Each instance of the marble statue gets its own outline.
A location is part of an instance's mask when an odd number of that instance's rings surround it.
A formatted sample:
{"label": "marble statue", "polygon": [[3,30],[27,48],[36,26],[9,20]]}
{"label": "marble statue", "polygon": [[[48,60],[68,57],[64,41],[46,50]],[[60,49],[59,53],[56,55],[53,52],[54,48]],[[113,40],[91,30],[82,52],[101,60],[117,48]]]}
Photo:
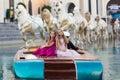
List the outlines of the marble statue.
{"label": "marble statue", "polygon": [[84,35],[85,31],[85,30],[87,23],[86,19],[81,15],[80,10],[78,7],[75,7],[73,11],[74,16],[74,20],[75,24],[74,22],[75,26],[75,30],[74,33],[75,31],[74,36],[78,35],[78,40],[80,40],[80,45],[82,45],[85,39],[85,33]]}
{"label": "marble statue", "polygon": [[50,31],[58,29],[57,26],[57,19],[53,17],[49,10],[48,9],[44,9],[42,12],[42,14],[44,22],[45,29],[47,32],[51,32]]}
{"label": "marble statue", "polygon": [[120,23],[119,19],[116,19],[115,24],[114,22],[115,27],[114,28],[117,36],[118,34],[119,36],[120,28]]}
{"label": "marble statue", "polygon": [[95,22],[94,19],[89,12],[86,12],[85,14],[85,18],[87,21],[86,29],[86,33],[87,41],[91,44],[93,41],[93,35],[95,26]]}
{"label": "marble statue", "polygon": [[[29,46],[33,46],[34,42],[36,38],[35,33],[38,32],[40,33],[42,39],[44,39],[43,30],[44,32],[43,23],[43,22],[41,18],[36,16],[30,16],[30,15],[27,11],[25,7],[22,5],[17,5],[16,8],[15,12],[16,12],[18,23],[18,25],[20,32],[22,35],[23,40],[25,41],[28,46],[29,42],[31,45]],[[28,40],[26,34],[27,32],[31,37],[32,35],[32,40]]]}
{"label": "marble statue", "polygon": [[57,19],[58,24],[58,28],[59,28],[66,31],[67,30],[71,28],[73,28],[74,21],[70,13],[69,15],[66,11],[65,13],[65,9],[63,9],[62,4],[63,6],[63,2],[61,1],[55,1],[53,5],[53,8],[52,8],[54,12],[54,14]]}
{"label": "marble statue", "polygon": [[108,35],[107,24],[105,21],[100,18],[100,16],[96,16],[95,21],[96,28],[95,29],[96,37],[95,41],[96,40],[100,38],[102,38],[107,39]]}

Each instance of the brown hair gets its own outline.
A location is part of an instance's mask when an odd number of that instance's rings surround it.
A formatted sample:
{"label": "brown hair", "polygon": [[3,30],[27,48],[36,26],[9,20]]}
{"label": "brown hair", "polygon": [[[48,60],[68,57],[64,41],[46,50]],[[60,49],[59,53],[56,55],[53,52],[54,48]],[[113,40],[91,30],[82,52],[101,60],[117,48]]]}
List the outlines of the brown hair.
{"label": "brown hair", "polygon": [[48,43],[51,39],[51,35],[50,37],[51,32],[54,32],[55,33],[55,37],[54,38],[56,37],[56,31],[52,31],[49,33],[49,37],[47,41]]}

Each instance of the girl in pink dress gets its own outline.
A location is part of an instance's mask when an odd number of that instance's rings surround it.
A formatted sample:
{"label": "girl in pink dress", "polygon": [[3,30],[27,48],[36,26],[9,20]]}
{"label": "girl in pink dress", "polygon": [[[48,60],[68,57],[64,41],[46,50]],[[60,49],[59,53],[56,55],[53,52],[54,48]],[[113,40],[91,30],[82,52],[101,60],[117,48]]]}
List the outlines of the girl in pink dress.
{"label": "girl in pink dress", "polygon": [[43,56],[48,56],[46,57],[51,56],[57,56],[56,53],[56,48],[55,43],[56,45],[55,40],[55,36],[56,36],[54,31],[52,31],[51,33],[50,31],[50,36],[48,40],[47,45],[45,45],[40,48],[39,48],[34,52],[32,53],[38,57]]}
{"label": "girl in pink dress", "polygon": [[56,49],[57,56],[63,56],[67,57],[65,56],[72,57],[73,58],[81,56],[80,55],[80,54],[73,50],[67,49],[67,45],[68,41],[64,34],[62,30],[57,30],[56,37],[56,45],[57,51]]}

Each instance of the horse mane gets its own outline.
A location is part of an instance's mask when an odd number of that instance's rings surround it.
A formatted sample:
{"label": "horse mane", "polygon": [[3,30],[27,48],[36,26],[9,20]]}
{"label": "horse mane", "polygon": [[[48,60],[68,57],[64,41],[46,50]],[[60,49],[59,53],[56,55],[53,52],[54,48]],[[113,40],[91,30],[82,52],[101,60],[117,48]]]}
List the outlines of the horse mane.
{"label": "horse mane", "polygon": [[47,5],[45,5],[42,7],[42,12],[44,9],[48,9],[51,13],[51,6]]}
{"label": "horse mane", "polygon": [[16,5],[20,5],[24,6],[25,9],[26,7],[26,5],[24,3],[20,2]]}

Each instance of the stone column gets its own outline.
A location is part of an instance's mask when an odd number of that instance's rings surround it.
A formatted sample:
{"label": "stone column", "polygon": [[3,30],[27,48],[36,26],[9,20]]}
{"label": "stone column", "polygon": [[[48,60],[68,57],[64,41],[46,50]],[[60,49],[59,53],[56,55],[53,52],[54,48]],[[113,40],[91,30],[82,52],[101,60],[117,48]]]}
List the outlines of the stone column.
{"label": "stone column", "polygon": [[88,8],[88,0],[83,0],[83,10],[84,12],[88,12],[89,11]]}
{"label": "stone column", "polygon": [[32,14],[32,4],[31,0],[29,0],[28,5],[28,11],[31,16]]}
{"label": "stone column", "polygon": [[1,5],[0,6],[0,23],[3,23],[4,21],[4,0],[0,0]]}
{"label": "stone column", "polygon": [[97,12],[96,9],[97,11],[96,4],[96,0],[91,0],[91,14],[95,17],[97,13]]}
{"label": "stone column", "polygon": [[101,4],[102,6],[101,7],[102,11],[101,9],[102,13],[101,11],[103,17],[105,17],[107,14],[106,9],[107,3],[111,0],[102,0]]}
{"label": "stone column", "polygon": [[84,11],[84,0],[80,0],[80,4],[79,2],[80,6],[80,11],[83,16],[85,12]]}

